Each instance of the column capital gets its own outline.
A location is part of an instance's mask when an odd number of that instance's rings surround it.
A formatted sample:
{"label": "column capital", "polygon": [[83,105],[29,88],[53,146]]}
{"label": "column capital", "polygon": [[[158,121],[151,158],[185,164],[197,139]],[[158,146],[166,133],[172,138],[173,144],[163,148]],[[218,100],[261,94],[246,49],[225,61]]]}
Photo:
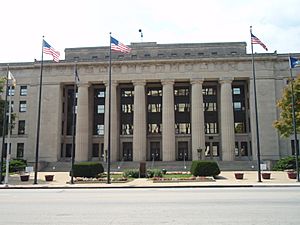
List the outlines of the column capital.
{"label": "column capital", "polygon": [[145,86],[146,84],[146,80],[140,79],[136,79],[138,80],[132,80],[133,85],[135,86],[142,85],[140,86]]}
{"label": "column capital", "polygon": [[203,78],[191,78],[190,81],[191,84],[203,84],[204,80]]}
{"label": "column capital", "polygon": [[219,83],[221,84],[228,83],[232,83],[233,80],[235,80],[231,77],[222,77],[219,79]]}
{"label": "column capital", "polygon": [[164,79],[162,80],[161,81],[162,85],[173,85],[175,81],[176,80],[170,79]]}

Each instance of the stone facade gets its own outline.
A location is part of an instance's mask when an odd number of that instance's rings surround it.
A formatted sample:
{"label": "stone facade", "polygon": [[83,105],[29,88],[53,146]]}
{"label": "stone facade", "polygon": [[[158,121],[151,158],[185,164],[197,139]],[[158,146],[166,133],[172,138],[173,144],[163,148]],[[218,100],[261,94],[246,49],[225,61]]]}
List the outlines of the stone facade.
{"label": "stone facade", "polygon": [[[256,136],[251,55],[246,53],[246,42],[194,44],[159,44],[152,43],[131,43],[132,52],[127,55],[112,53],[112,70],[111,105],[108,104],[109,47],[81,48],[65,49],[66,58],[58,63],[48,61],[44,63],[40,138],[40,161],[52,162],[69,159],[72,140],[70,131],[74,78],[74,62],[77,61],[80,83],[77,91],[75,161],[105,160],[108,147],[108,108],[111,107],[111,161],[131,161],[160,160],[165,161],[188,160],[209,158],[226,161],[245,160],[256,160]],[[288,54],[267,53],[255,55],[256,76],[261,155],[263,160],[276,160],[283,156],[291,154],[290,139],[281,139],[278,133],[272,126],[273,121],[278,118],[279,112],[275,105],[280,96],[289,76]],[[12,157],[23,157],[30,162],[34,162],[35,152],[38,88],[39,90],[40,61],[24,63],[12,63],[9,68],[17,80],[13,98],[16,117],[15,126],[12,132]],[[0,64],[0,76],[6,76],[6,64]],[[20,112],[19,107],[25,102],[26,108],[25,112]],[[20,131],[20,126],[24,125],[18,121],[25,121],[25,132]],[[27,91],[26,95],[21,95],[21,89],[26,87]]]}

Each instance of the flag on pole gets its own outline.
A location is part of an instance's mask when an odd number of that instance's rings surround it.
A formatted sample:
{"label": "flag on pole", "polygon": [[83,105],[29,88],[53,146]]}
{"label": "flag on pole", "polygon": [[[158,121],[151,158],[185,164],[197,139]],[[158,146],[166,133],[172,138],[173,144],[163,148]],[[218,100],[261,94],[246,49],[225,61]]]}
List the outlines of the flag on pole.
{"label": "flag on pole", "polygon": [[53,59],[55,62],[59,62],[59,60],[60,52],[55,50],[53,47],[44,40],[43,41],[43,53],[47,54],[52,55]]}
{"label": "flag on pole", "polygon": [[267,52],[268,50],[266,46],[261,40],[251,33],[251,44],[258,44],[262,46]]}
{"label": "flag on pole", "polygon": [[111,37],[111,50],[118,51],[116,52],[121,52],[127,54],[131,52],[131,48],[130,48],[117,40],[115,38]]}
{"label": "flag on pole", "polygon": [[10,71],[8,71],[8,79],[10,83],[10,85],[15,87],[16,85],[16,80]]}
{"label": "flag on pole", "polygon": [[289,57],[290,61],[289,59],[290,63],[290,68],[300,67],[300,60],[294,57]]}

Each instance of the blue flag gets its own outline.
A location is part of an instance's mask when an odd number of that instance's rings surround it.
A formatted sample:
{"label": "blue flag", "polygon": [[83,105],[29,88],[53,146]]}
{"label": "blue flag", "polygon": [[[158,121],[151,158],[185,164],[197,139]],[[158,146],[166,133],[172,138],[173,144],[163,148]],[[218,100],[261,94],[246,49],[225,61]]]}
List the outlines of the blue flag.
{"label": "blue flag", "polygon": [[290,57],[290,68],[300,67],[300,60],[294,57]]}

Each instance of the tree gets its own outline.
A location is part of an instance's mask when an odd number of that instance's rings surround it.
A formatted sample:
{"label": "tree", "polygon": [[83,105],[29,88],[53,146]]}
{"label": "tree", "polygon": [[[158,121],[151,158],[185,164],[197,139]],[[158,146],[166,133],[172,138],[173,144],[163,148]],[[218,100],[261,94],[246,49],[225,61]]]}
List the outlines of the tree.
{"label": "tree", "polygon": [[[273,125],[280,133],[282,137],[288,137],[294,133],[293,123],[292,104],[292,85],[291,87],[292,82],[289,82],[289,83],[285,89],[284,89],[282,98],[277,102],[277,107],[282,110],[281,111],[280,116],[278,120],[274,121]],[[295,103],[294,107],[295,111],[295,117],[296,121],[297,133],[300,132],[300,75],[298,75],[298,77],[294,80],[293,84],[294,98]]]}

